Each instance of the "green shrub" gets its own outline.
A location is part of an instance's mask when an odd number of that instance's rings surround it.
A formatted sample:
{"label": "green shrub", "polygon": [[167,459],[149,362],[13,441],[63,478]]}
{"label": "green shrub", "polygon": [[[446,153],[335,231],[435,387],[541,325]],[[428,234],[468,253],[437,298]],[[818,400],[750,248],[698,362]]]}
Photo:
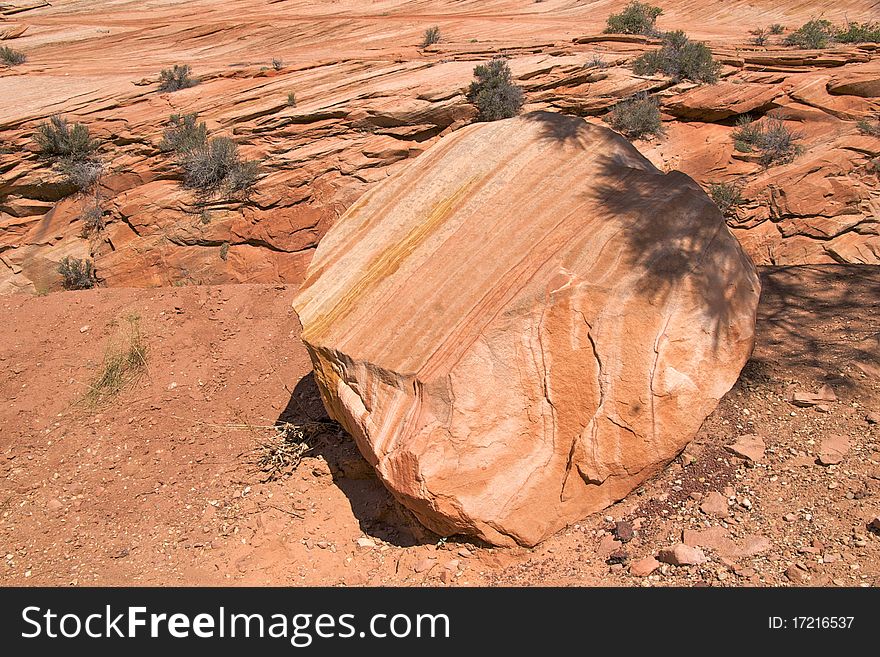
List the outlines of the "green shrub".
{"label": "green shrub", "polygon": [[495,58],[487,64],[482,64],[475,67],[474,72],[476,80],[471,83],[466,98],[479,109],[479,119],[483,121],[493,121],[513,117],[519,113],[524,103],[523,91],[512,82],[512,75],[507,61],[502,58]]}
{"label": "green shrub", "polygon": [[69,124],[62,116],[54,115],[50,120],[39,125],[35,134],[34,139],[42,155],[46,157],[61,158],[67,158],[73,160],[87,160],[99,146],[99,142],[90,138],[89,131],[87,127],[79,123]]}
{"label": "green shrub", "polygon": [[800,139],[800,135],[789,130],[780,119],[769,118],[762,126],[751,121],[750,117],[742,117],[732,135],[736,150],[743,152],[757,152],[761,155],[759,160],[764,167],[776,164],[782,164],[792,161],[803,150],[796,142]]}
{"label": "green shrub", "polygon": [[873,123],[867,120],[860,120],[857,124],[859,131],[864,134],[873,136],[880,137],[880,121],[875,122]]}
{"label": "green shrub", "polygon": [[778,23],[776,23],[771,25],[768,29],[771,35],[780,35],[784,33],[785,27]]}
{"label": "green shrub", "polygon": [[731,217],[736,215],[736,208],[744,202],[739,185],[731,183],[719,183],[710,185],[709,190],[709,194],[713,201],[725,217]]}
{"label": "green shrub", "polygon": [[204,122],[198,123],[198,113],[185,114],[187,115],[172,114],[169,119],[168,126],[164,131],[162,140],[159,145],[160,150],[164,152],[175,152],[179,154],[184,154],[196,148],[204,146],[207,141],[207,127]]}
{"label": "green shrub", "polygon": [[433,26],[425,30],[424,36],[421,45],[422,48],[435,44],[439,42],[441,38],[440,30],[438,26]]}
{"label": "green shrub", "polygon": [[287,104],[292,107],[296,107],[297,103],[296,98],[296,96],[294,92],[289,92],[287,96]]}
{"label": "green shrub", "polygon": [[720,65],[714,61],[711,51],[705,43],[690,41],[683,31],[667,32],[663,38],[663,45],[660,50],[648,52],[634,60],[632,66],[634,73],[641,75],[653,75],[659,73],[671,77],[675,80],[689,80],[697,82],[713,83],[717,81]]}
{"label": "green shrub", "polygon": [[880,23],[850,23],[848,22],[845,29],[841,30],[836,30],[834,34],[834,39],[839,42],[850,43],[880,42]]}
{"label": "green shrub", "polygon": [[63,278],[62,283],[65,290],[80,290],[94,288],[98,281],[92,260],[86,259],[84,260],[67,256],[59,262],[58,271]]}
{"label": "green shrub", "polygon": [[23,53],[16,51],[9,47],[4,46],[0,48],[0,63],[10,67],[22,64],[26,61],[26,57]]}
{"label": "green shrub", "polygon": [[761,28],[757,28],[749,32],[752,36],[750,42],[754,45],[761,46],[765,45],[768,39],[769,34],[766,29]]}
{"label": "green shrub", "polygon": [[633,0],[629,3],[620,14],[613,14],[608,17],[604,33],[625,34],[633,34],[651,36],[658,34],[655,27],[656,19],[663,13],[661,8]]}
{"label": "green shrub", "polygon": [[809,21],[795,31],[789,34],[784,41],[785,45],[794,46],[806,49],[819,49],[827,47],[834,37],[834,28],[830,21],[822,19],[814,19]]}
{"label": "green shrub", "polygon": [[233,194],[249,193],[255,184],[258,172],[257,163],[250,161],[242,161],[239,156],[237,146],[231,139],[224,137],[211,138],[205,145],[193,149],[184,154],[183,164],[185,185],[208,197],[213,196],[223,191]]}
{"label": "green shrub", "polygon": [[659,135],[662,131],[662,127],[659,109],[655,101],[645,94],[641,94],[617,104],[608,115],[607,120],[613,128],[631,139],[640,138],[646,135]]}
{"label": "green shrub", "polygon": [[278,58],[273,58],[272,61],[272,66],[275,71],[279,71],[283,69],[284,67],[284,63],[282,59]]}
{"label": "green shrub", "polygon": [[159,91],[164,92],[173,92],[182,89],[191,87],[197,85],[198,81],[190,77],[191,72],[191,68],[188,64],[181,65],[175,64],[172,69],[163,69],[160,73]]}

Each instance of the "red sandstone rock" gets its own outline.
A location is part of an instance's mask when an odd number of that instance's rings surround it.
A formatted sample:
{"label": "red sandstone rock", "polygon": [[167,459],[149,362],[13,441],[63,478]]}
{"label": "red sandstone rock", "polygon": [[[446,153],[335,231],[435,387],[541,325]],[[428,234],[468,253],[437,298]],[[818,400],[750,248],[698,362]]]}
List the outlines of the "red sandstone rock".
{"label": "red sandstone rock", "polygon": [[751,349],[758,284],[754,269],[703,192],[686,175],[660,172],[615,132],[575,119],[545,112],[468,127],[453,133],[353,206],[322,241],[295,304],[327,411],[344,425],[388,488],[430,528],[443,535],[465,532],[493,543],[533,545],[565,525],[620,499],[676,456],[736,378]]}

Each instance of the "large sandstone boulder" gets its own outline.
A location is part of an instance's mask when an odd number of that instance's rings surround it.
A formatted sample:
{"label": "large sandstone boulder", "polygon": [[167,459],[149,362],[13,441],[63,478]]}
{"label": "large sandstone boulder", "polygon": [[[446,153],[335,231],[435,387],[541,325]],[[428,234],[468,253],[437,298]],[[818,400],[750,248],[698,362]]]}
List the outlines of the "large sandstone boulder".
{"label": "large sandstone boulder", "polygon": [[465,533],[496,544],[535,544],[567,524],[620,499],[671,460],[688,442],[736,378],[751,352],[759,282],[751,263],[700,186],[681,172],[663,174],[618,134],[580,119],[536,112],[506,121],[471,125],[443,138],[422,156],[359,199],[321,241],[295,305],[323,399],[329,413],[349,431],[386,486],[430,528],[442,535]]}

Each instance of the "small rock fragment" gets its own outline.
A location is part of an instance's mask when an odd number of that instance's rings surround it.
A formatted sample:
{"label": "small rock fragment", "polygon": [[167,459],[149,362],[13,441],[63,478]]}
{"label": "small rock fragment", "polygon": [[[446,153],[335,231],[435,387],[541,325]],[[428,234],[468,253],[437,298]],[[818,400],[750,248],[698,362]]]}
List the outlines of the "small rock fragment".
{"label": "small rock fragment", "polygon": [[630,573],[635,576],[642,577],[647,577],[660,567],[660,562],[652,556],[648,556],[632,563],[630,567]]}
{"label": "small rock fragment", "polygon": [[762,438],[755,434],[747,434],[739,437],[735,443],[726,447],[726,449],[734,454],[750,461],[757,462],[763,457],[766,446]]}
{"label": "small rock fragment", "polygon": [[723,518],[728,517],[729,512],[727,499],[717,491],[713,491],[707,494],[700,506],[700,510],[707,515]]}
{"label": "small rock fragment", "polygon": [[425,558],[416,563],[413,568],[414,572],[419,573],[427,572],[429,570],[436,564],[436,560],[429,558]]}
{"label": "small rock fragment", "polygon": [[631,541],[634,537],[634,531],[632,523],[625,521],[620,521],[615,524],[614,534],[615,533],[617,539],[624,543]]}
{"label": "small rock fragment", "polygon": [[670,548],[662,549],[657,556],[658,560],[665,563],[678,566],[689,565],[699,565],[707,562],[708,559],[700,548],[693,547],[680,543]]}
{"label": "small rock fragment", "polygon": [[823,465],[832,465],[841,463],[849,450],[849,441],[847,437],[839,434],[833,434],[822,440],[818,456],[819,463]]}
{"label": "small rock fragment", "polygon": [[810,579],[807,571],[798,565],[791,565],[785,572],[786,578],[793,583],[799,585],[806,583]]}

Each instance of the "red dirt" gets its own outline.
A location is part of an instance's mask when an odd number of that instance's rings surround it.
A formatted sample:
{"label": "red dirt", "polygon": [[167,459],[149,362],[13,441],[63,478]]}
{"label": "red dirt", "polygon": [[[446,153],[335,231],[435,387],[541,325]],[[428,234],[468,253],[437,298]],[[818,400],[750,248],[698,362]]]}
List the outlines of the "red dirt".
{"label": "red dirt", "polygon": [[[324,436],[290,477],[267,483],[253,462],[255,448],[279,418],[298,422],[323,416],[290,302],[296,290],[290,286],[181,287],[140,290],[122,288],[6,297],[0,300],[0,475],[0,585],[253,584],[297,585],[660,585],[706,583],[713,585],[876,585],[880,580],[880,538],[865,525],[880,509],[880,428],[865,421],[867,412],[880,410],[880,269],[868,267],[821,266],[764,269],[757,347],[739,382],[705,423],[695,442],[661,475],[613,507],[563,531],[534,549],[493,549],[427,533],[386,492],[345,435]],[[682,530],[724,525],[740,545],[750,535],[769,538],[769,546],[754,557],[724,557],[711,547],[703,548],[711,560],[702,566],[664,567],[649,578],[634,577],[625,564],[681,541]],[[137,314],[148,351],[148,374],[103,407],[91,408],[80,401],[98,372],[107,345],[130,314]],[[828,382],[839,397],[824,412],[792,406],[785,398],[793,391],[814,392]],[[768,448],[763,460],[749,465],[723,448],[748,432],[762,436]],[[814,463],[823,437],[845,434],[852,445],[842,464],[826,467]],[[700,513],[697,496],[730,487],[732,517],[722,521]],[[636,536],[624,545],[612,545],[608,518],[633,522]]]}

